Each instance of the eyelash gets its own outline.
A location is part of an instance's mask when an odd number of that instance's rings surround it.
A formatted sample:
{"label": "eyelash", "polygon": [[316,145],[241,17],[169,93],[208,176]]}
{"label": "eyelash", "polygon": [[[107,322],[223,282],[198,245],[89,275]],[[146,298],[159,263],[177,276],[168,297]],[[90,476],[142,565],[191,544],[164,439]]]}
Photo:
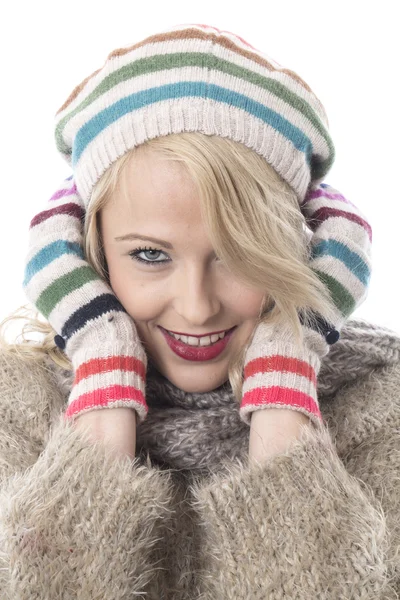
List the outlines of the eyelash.
{"label": "eyelash", "polygon": [[155,252],[161,252],[165,254],[161,249],[159,249],[151,247],[140,247],[128,254],[135,260],[141,263],[143,263],[147,265],[164,264],[171,261],[169,260],[171,259],[165,260],[152,261],[139,258],[138,254],[142,252],[154,251]]}
{"label": "eyelash", "polygon": [[143,264],[150,265],[165,264],[172,261],[170,260],[172,259],[157,261],[153,261],[145,260],[139,257],[138,255],[142,252],[152,251],[155,252],[160,252],[166,254],[165,252],[160,249],[151,247],[140,247],[129,253],[130,256],[135,260]]}

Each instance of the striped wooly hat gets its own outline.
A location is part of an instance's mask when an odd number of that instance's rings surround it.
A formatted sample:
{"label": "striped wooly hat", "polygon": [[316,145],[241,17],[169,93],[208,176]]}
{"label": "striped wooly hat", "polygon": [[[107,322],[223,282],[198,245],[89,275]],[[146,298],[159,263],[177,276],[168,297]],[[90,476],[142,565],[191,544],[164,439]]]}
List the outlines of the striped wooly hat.
{"label": "striped wooly hat", "polygon": [[132,148],[151,138],[187,131],[195,131],[229,138],[244,144],[262,156],[296,192],[301,204],[310,185],[321,182],[334,162],[334,147],[328,131],[328,120],[323,107],[308,85],[293,71],[286,69],[235,34],[209,26],[196,24],[175,26],[135,44],[115,50],[109,54],[102,68],[97,70],[76,87],[56,115],[56,142],[58,151],[72,167],[78,191],[87,207],[93,187],[106,169],[118,158]]}

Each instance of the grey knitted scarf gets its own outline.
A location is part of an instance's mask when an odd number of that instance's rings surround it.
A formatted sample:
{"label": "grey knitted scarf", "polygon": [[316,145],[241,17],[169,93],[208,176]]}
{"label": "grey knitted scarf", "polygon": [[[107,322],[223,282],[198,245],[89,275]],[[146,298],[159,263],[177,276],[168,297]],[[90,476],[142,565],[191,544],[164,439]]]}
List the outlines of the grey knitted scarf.
{"label": "grey knitted scarf", "polygon": [[[218,470],[224,461],[239,459],[248,453],[249,427],[239,418],[239,408],[228,381],[213,391],[204,393],[187,393],[178,388],[161,374],[149,358],[146,379],[146,400],[149,410],[145,421],[137,426],[137,441],[136,452],[145,462],[149,459],[162,468],[178,470],[183,476],[192,475],[206,476]],[[318,395],[322,416],[324,416],[324,405],[332,401],[335,394],[342,386],[368,374],[374,369],[395,364],[400,358],[400,336],[392,330],[361,320],[349,320],[342,328],[339,341],[330,347],[329,354],[323,358],[317,382]],[[73,372],[62,370],[58,367],[55,371],[55,376],[67,400],[72,386]]]}

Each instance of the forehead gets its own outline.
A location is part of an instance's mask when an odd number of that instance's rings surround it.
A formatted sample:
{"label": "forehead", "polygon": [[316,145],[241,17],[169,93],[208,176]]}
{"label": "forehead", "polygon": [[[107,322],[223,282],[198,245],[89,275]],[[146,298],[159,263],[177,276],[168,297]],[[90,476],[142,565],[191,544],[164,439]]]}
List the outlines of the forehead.
{"label": "forehead", "polygon": [[100,215],[100,228],[105,241],[114,243],[114,238],[126,235],[133,232],[169,241],[175,248],[190,249],[194,252],[202,252],[204,247],[208,252],[211,245],[202,217],[199,197],[196,187],[184,165],[176,161],[167,160],[155,152],[149,153],[137,154],[137,161],[134,154],[121,173],[114,193]]}
{"label": "forehead", "polygon": [[198,220],[200,213],[200,204],[196,187],[184,165],[177,161],[168,160],[153,150],[147,148],[133,155],[120,174],[110,205],[111,210],[115,209],[119,215],[131,216],[136,219],[147,220],[151,217],[161,219],[186,219],[190,216]]}

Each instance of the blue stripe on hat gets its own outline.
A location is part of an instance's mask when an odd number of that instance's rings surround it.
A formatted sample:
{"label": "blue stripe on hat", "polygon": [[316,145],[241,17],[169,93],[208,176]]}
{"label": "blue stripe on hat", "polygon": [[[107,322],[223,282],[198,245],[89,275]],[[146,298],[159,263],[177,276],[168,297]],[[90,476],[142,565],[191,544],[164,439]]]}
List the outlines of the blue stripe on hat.
{"label": "blue stripe on hat", "polygon": [[98,113],[78,130],[75,137],[72,153],[72,165],[75,167],[86,148],[99,134],[111,124],[130,112],[141,109],[151,104],[169,99],[177,99],[187,97],[199,97],[225,103],[234,106],[247,112],[267,123],[292,142],[295,147],[306,154],[307,163],[310,167],[312,154],[312,142],[301,130],[278,113],[262,104],[251,99],[247,96],[219,86],[202,82],[185,81],[151,88],[125,97]]}

